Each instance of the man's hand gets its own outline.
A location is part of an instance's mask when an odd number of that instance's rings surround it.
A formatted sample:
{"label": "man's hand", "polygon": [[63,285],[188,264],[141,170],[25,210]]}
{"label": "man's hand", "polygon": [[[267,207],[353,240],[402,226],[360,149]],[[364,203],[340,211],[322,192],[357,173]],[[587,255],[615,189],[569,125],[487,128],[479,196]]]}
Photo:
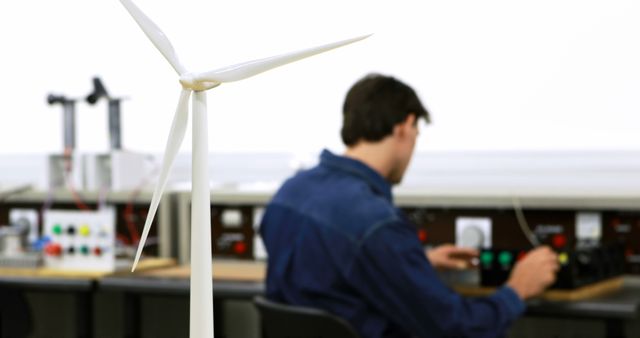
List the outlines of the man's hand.
{"label": "man's hand", "polygon": [[559,265],[557,256],[548,246],[543,246],[531,251],[521,260],[515,265],[506,284],[514,290],[519,295],[521,299],[525,300],[540,294],[556,280],[556,273],[559,269]]}
{"label": "man's hand", "polygon": [[426,252],[427,257],[431,264],[437,269],[448,269],[459,270],[466,269],[472,266],[471,260],[478,256],[478,250],[470,248],[457,247],[451,244],[444,244],[431,249]]}

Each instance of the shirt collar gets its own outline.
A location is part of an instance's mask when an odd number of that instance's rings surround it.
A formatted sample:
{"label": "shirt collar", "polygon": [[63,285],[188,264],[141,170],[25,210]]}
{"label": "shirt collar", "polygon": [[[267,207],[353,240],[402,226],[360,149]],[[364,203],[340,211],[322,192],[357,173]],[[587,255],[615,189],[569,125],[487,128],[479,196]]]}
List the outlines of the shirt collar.
{"label": "shirt collar", "polygon": [[343,171],[356,176],[366,181],[373,190],[382,195],[390,202],[392,202],[391,185],[376,171],[361,161],[344,156],[336,155],[326,149],[322,151],[320,158],[320,165],[326,167]]}

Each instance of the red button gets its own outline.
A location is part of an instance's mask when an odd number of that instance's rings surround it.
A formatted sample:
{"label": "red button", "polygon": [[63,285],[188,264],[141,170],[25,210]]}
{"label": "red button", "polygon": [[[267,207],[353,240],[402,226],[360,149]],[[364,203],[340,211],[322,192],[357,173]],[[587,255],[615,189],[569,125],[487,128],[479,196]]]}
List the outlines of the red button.
{"label": "red button", "polygon": [[55,243],[50,243],[46,245],[45,249],[45,253],[51,256],[60,256],[62,252],[62,248],[59,244]]}
{"label": "red button", "polygon": [[620,220],[617,218],[613,218],[610,223],[613,228],[615,229],[620,224]]}
{"label": "red button", "polygon": [[556,249],[560,249],[564,247],[566,245],[567,241],[566,236],[565,236],[561,234],[557,234],[553,236],[552,240],[552,244]]}
{"label": "red button", "polygon": [[633,256],[634,254],[634,250],[631,248],[627,248],[625,252],[625,256],[628,257]]}
{"label": "red button", "polygon": [[247,247],[245,243],[243,242],[236,242],[233,247],[233,251],[237,254],[242,254],[246,252]]}
{"label": "red button", "polygon": [[418,237],[421,242],[424,243],[427,241],[428,237],[427,231],[423,229],[419,229],[421,230],[418,230]]}
{"label": "red button", "polygon": [[102,249],[100,247],[96,247],[95,249],[94,247],[94,251],[93,249],[95,255],[98,256],[100,256],[102,253]]}
{"label": "red button", "polygon": [[516,260],[519,261],[523,259],[527,254],[527,252],[525,251],[520,251],[517,256]]}

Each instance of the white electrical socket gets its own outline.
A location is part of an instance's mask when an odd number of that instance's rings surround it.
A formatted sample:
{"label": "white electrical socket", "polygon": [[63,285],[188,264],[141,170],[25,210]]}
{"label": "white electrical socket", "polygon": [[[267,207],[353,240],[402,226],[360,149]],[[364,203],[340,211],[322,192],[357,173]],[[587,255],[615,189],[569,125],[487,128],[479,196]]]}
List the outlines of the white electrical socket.
{"label": "white electrical socket", "polygon": [[455,221],[456,245],[461,247],[484,248],[490,248],[492,245],[492,220],[488,217],[457,217]]}

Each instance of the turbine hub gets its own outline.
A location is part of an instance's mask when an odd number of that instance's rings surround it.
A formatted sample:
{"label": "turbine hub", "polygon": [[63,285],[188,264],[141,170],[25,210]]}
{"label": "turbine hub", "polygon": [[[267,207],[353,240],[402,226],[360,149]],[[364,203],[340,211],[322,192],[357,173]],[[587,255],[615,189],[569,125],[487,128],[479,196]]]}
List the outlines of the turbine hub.
{"label": "turbine hub", "polygon": [[213,81],[201,81],[195,80],[195,74],[189,73],[181,76],[179,81],[184,89],[189,89],[195,91],[204,91],[218,86],[222,83]]}

